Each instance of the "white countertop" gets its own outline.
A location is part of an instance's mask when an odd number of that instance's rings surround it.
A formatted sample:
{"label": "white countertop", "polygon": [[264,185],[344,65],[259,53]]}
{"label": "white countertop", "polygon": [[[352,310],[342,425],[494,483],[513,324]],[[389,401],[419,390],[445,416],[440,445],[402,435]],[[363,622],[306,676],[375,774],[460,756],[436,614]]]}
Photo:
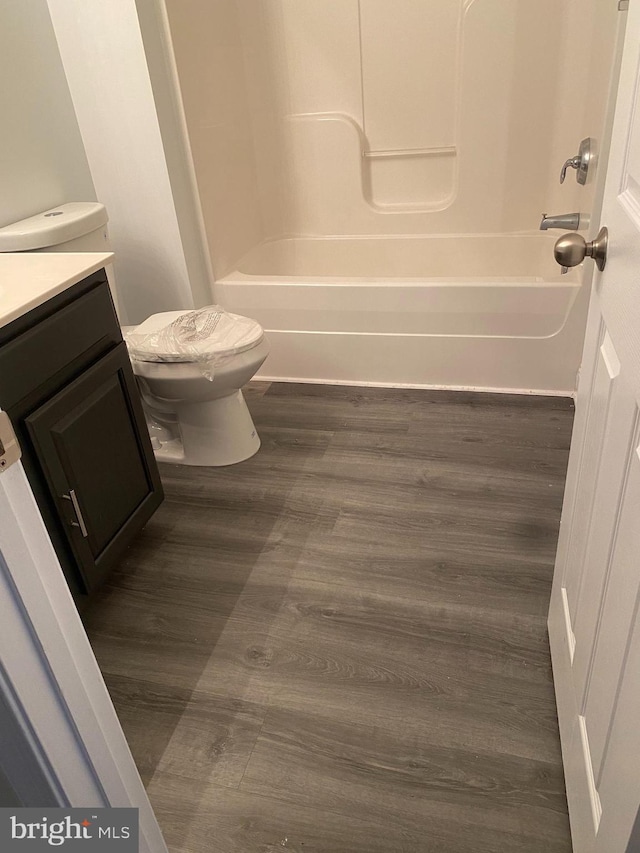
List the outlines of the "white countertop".
{"label": "white countertop", "polygon": [[4,326],[96,271],[112,262],[113,253],[26,253],[0,253],[0,327]]}

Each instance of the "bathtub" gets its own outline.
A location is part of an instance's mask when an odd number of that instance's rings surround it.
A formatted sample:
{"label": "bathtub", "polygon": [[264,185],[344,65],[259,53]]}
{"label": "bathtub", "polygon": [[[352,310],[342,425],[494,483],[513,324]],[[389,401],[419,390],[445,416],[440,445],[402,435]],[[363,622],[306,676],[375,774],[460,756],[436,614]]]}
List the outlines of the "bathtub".
{"label": "bathtub", "polygon": [[215,299],[228,310],[256,318],[266,330],[273,350],[257,377],[272,380],[412,387],[467,389],[559,394],[573,394],[580,360],[587,302],[581,267],[561,276],[552,251],[556,236],[538,233],[522,234],[331,238],[296,237],[268,241],[252,249],[231,273],[215,282]]}

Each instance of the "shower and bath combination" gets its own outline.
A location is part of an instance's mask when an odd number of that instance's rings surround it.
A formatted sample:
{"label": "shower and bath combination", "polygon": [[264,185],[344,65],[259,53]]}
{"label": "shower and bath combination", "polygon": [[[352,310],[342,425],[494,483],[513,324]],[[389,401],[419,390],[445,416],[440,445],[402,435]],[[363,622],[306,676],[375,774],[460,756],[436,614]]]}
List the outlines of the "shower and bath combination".
{"label": "shower and bath combination", "polygon": [[[405,0],[400,14],[393,0],[277,0],[262,4],[239,0],[218,4],[189,4],[167,0],[168,19],[215,276],[215,300],[233,312],[254,317],[266,329],[273,351],[258,375],[271,379],[572,394],[581,353],[591,269],[574,266],[564,276],[554,257],[554,228],[587,236],[599,184],[595,150],[603,148],[606,102],[615,38],[611,16],[594,0],[581,5],[580,29],[571,15],[559,14],[555,0],[534,4],[504,0]],[[540,218],[540,210],[572,211]],[[597,50],[590,50],[588,40],[598,38]]]}

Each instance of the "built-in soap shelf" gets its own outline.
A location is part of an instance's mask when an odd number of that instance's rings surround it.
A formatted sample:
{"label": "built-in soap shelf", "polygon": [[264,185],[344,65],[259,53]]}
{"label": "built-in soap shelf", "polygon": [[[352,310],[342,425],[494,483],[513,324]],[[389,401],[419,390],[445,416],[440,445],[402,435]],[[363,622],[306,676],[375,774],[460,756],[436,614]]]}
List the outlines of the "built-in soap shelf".
{"label": "built-in soap shelf", "polygon": [[454,192],[456,159],[457,153],[455,146],[437,148],[381,150],[381,151],[363,151],[364,165],[363,184],[370,203],[379,208],[398,212],[407,211],[440,209],[452,201]]}
{"label": "built-in soap shelf", "polygon": [[[455,195],[458,157],[456,146],[419,149],[370,150],[368,141],[360,125],[350,115],[339,113],[314,113],[288,116],[286,121],[288,140],[287,158],[291,170],[288,190],[299,215],[308,228],[319,229],[321,233],[342,233],[342,226],[353,229],[354,217],[363,223],[384,213],[411,214],[443,210],[451,204]],[[344,223],[340,221],[348,211],[351,218]]]}

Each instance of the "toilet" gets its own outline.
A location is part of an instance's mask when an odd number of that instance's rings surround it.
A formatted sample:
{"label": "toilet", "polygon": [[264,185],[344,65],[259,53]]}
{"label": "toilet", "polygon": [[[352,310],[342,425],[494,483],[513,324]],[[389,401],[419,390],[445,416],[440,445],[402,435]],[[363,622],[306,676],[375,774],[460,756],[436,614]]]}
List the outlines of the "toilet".
{"label": "toilet", "polygon": [[[216,322],[209,322],[197,336],[197,352],[191,346],[177,352],[175,347],[162,347],[162,329],[182,325],[198,312],[184,310],[154,314],[138,326],[122,328],[139,388],[156,457],[160,461],[197,466],[225,466],[243,461],[254,455],[260,447],[260,440],[243,396],[241,389],[255,374],[269,353],[269,345],[261,327],[256,321],[226,312],[217,305],[207,309]],[[102,204],[74,202],[62,205],[0,229],[0,252],[36,251],[41,252],[109,252],[106,209]],[[152,347],[139,344],[146,338],[155,342]]]}
{"label": "toilet", "polygon": [[223,337],[218,328],[199,342],[197,361],[192,353],[175,354],[175,348],[164,348],[156,343],[151,351],[141,353],[132,340],[148,337],[162,337],[158,333],[180,319],[196,312],[177,311],[153,315],[138,327],[123,329],[140,391],[157,460],[197,466],[224,466],[245,460],[257,452],[260,441],[242,393],[241,389],[254,375],[268,355],[269,347],[261,327],[256,321],[223,312],[225,327]]}

